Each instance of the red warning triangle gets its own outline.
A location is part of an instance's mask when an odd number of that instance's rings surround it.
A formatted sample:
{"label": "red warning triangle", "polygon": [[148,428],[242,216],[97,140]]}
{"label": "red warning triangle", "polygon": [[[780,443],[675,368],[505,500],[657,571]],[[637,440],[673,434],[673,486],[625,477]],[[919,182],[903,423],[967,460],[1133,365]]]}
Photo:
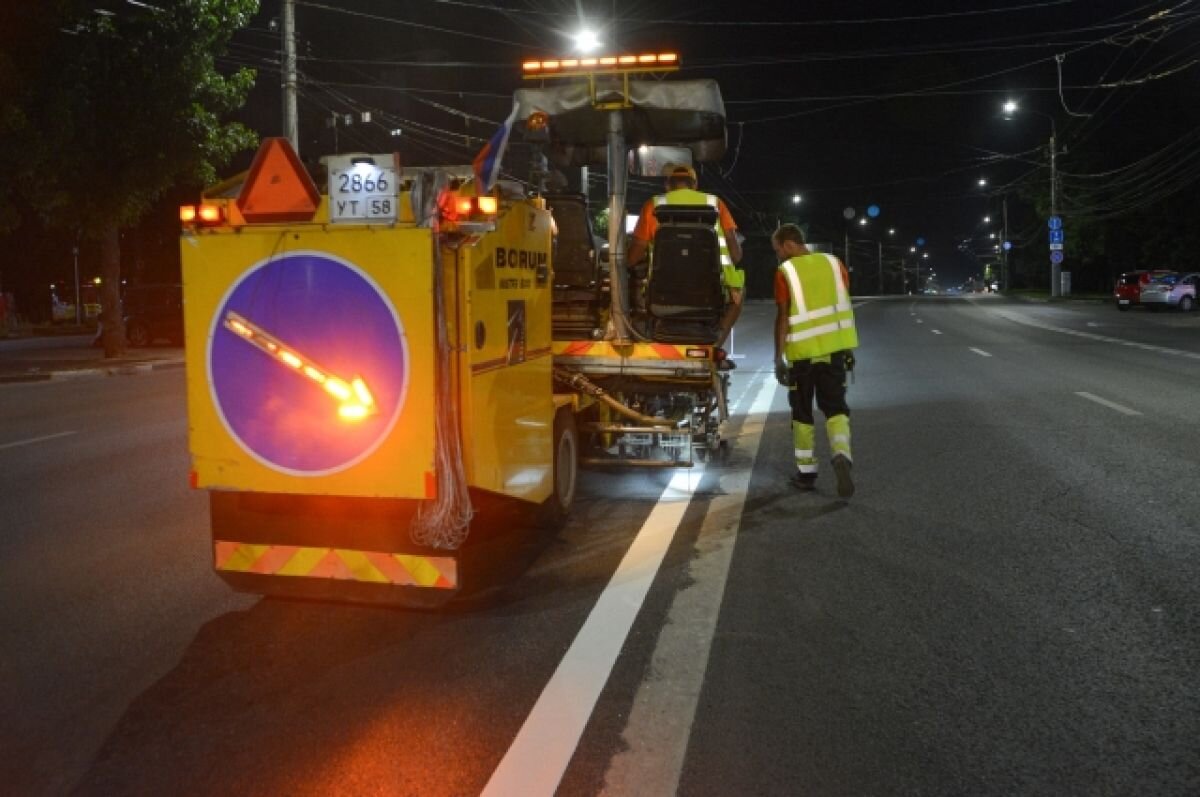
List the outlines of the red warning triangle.
{"label": "red warning triangle", "polygon": [[235,203],[247,222],[311,221],[320,203],[319,191],[286,138],[264,138]]}

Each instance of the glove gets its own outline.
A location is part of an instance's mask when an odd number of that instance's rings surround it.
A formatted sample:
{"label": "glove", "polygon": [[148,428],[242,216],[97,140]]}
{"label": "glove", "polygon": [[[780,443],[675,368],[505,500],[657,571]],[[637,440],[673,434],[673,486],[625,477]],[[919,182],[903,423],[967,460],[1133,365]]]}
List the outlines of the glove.
{"label": "glove", "polygon": [[779,384],[784,387],[792,387],[792,380],[791,371],[789,367],[782,363],[777,363],[775,367],[775,376]]}

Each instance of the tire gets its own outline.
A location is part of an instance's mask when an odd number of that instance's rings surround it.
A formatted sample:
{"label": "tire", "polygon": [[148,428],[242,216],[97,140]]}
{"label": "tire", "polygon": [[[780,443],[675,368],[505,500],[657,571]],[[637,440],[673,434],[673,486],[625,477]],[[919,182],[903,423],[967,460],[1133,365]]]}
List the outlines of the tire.
{"label": "tire", "polygon": [[1190,312],[1194,306],[1194,299],[1190,296],[1182,296],[1178,308],[1183,312]]}
{"label": "tire", "polygon": [[575,498],[578,476],[579,441],[573,414],[566,407],[556,413],[554,423],[552,468],[554,476],[554,490],[541,507],[540,525],[557,530],[565,523]]}
{"label": "tire", "polygon": [[131,347],[146,347],[150,345],[151,341],[149,330],[143,323],[138,322],[134,322],[128,325],[126,332],[127,341]]}
{"label": "tire", "polygon": [[1124,312],[1130,309],[1131,305],[1125,304],[1118,304],[1117,307],[1118,310]]}

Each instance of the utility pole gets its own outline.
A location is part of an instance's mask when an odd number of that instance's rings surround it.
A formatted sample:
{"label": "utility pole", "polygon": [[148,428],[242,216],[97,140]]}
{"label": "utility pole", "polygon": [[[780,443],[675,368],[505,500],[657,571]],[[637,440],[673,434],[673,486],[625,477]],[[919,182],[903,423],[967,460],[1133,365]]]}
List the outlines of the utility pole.
{"label": "utility pole", "polygon": [[297,103],[297,79],[295,29],[295,9],[294,0],[283,0],[283,10],[282,39],[284,56],[283,85],[283,125],[284,135],[289,141],[294,151],[299,155],[300,149],[299,145]]}
{"label": "utility pole", "polygon": [[[1056,125],[1053,117],[1051,117],[1050,156],[1051,186],[1050,185],[1051,217],[1058,216],[1057,201],[1056,136]],[[1061,264],[1052,259],[1051,264],[1051,297],[1061,298]]]}
{"label": "utility pole", "polygon": [[1001,243],[1002,261],[1002,279],[1001,284],[1004,291],[1009,291],[1009,256],[1010,246],[1008,234],[1007,196],[1005,193],[1002,198],[1003,239]]}
{"label": "utility pole", "polygon": [[882,242],[877,240],[878,252],[878,270],[879,292],[880,296],[884,294],[884,281],[882,255]]}

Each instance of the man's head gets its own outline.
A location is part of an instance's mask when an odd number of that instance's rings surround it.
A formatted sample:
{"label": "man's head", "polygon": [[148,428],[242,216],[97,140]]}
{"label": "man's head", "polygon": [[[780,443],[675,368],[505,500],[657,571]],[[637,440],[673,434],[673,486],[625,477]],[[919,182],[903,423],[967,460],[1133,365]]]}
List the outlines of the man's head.
{"label": "man's head", "polygon": [[697,184],[697,176],[695,171],[691,166],[684,164],[678,164],[668,168],[666,172],[666,185],[668,190],[691,189],[695,189]]}
{"label": "man's head", "polygon": [[773,233],[771,241],[774,251],[781,262],[792,257],[808,253],[803,233],[800,227],[794,224],[783,224]]}

